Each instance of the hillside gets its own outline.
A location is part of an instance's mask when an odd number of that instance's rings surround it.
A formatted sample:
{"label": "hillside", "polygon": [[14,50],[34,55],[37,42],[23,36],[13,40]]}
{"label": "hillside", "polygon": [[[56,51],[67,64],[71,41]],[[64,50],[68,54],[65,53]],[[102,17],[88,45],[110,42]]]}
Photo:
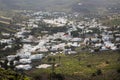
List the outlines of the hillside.
{"label": "hillside", "polygon": [[[114,7],[117,7],[119,11],[119,7],[120,1],[118,0],[0,0],[0,8],[3,9],[7,8],[8,9],[37,9],[42,10],[57,11],[70,11],[85,12],[90,12],[97,11],[102,12],[100,11],[105,11],[108,9],[106,8],[112,7],[114,10]],[[82,4],[77,4],[80,3]]]}
{"label": "hillside", "polygon": [[[54,71],[56,74],[56,78],[66,78],[64,79],[54,79],[54,77],[53,76],[53,80],[120,80],[120,71],[119,73],[120,69],[119,58],[120,54],[119,53],[114,51],[115,52],[103,52],[98,54],[94,54],[84,53],[84,52],[77,55],[61,55],[51,56],[46,58],[41,61],[44,63],[48,63],[48,60],[51,58],[55,58],[55,63],[60,64],[58,67],[55,67]],[[49,77],[51,70],[51,68],[46,68],[48,69],[39,69],[32,71],[33,70],[27,71],[26,70],[26,74],[27,74],[34,78],[34,80],[38,79],[39,80],[49,80]],[[59,60],[58,56],[61,56],[61,59]],[[46,79],[47,77],[48,79]]]}
{"label": "hillside", "polygon": [[15,72],[11,70],[5,70],[0,68],[0,80],[30,80],[28,77],[24,76],[21,74]]}

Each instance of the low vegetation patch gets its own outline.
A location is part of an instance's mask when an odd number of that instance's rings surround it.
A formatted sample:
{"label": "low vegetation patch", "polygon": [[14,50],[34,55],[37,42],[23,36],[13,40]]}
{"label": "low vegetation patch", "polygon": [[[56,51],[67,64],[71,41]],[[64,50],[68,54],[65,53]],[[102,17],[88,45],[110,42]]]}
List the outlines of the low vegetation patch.
{"label": "low vegetation patch", "polygon": [[[42,60],[42,63],[49,63],[47,64],[51,63],[50,61],[48,61],[50,58],[52,61],[53,64],[54,63],[58,63],[61,65],[57,67],[54,67],[54,71],[52,67],[45,69],[35,69],[33,72],[32,69],[30,74],[27,74],[31,76],[31,74],[35,76],[36,75],[43,77],[45,76],[43,75],[41,75],[42,73],[46,73],[48,77],[53,71],[56,74],[60,74],[65,77],[64,78],[60,80],[80,80],[78,79],[86,80],[94,78],[92,77],[96,78],[93,80],[104,80],[102,79],[109,80],[107,79],[113,80],[112,79],[111,75],[112,77],[113,74],[117,76],[113,78],[116,79],[120,79],[119,75],[118,73],[120,72],[118,67],[120,67],[119,62],[115,60],[120,56],[120,54],[117,52],[108,52],[104,53],[95,53],[97,54],[91,53],[82,53],[75,55],[62,55],[50,56]],[[79,56],[81,60],[79,62]],[[61,56],[61,58],[58,57]],[[39,79],[42,80],[44,79]],[[54,59],[53,61],[52,59]],[[117,69],[117,73],[116,71]],[[112,71],[114,72],[111,72]],[[99,77],[100,76],[102,77]],[[110,78],[111,76],[111,79]]]}

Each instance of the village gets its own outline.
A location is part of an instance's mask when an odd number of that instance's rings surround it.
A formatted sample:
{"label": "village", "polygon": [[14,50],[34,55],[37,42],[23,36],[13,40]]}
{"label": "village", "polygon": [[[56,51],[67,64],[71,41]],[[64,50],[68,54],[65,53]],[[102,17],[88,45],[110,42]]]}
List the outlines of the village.
{"label": "village", "polygon": [[[24,26],[17,29],[19,31],[15,33],[17,34],[1,33],[1,34],[8,38],[4,38],[0,40],[0,44],[1,46],[4,45],[4,46],[0,48],[0,49],[4,51],[9,49],[9,50],[14,48],[16,49],[16,53],[12,55],[6,55],[6,57],[8,61],[8,65],[10,65],[10,61],[14,61],[15,68],[19,70],[19,69],[28,70],[32,69],[33,67],[36,68],[46,68],[52,66],[48,64],[43,64],[32,66],[32,63],[36,60],[40,60],[44,58],[52,55],[53,56],[59,54],[63,54],[67,55],[76,54],[83,52],[89,52],[92,54],[104,51],[116,51],[120,49],[120,26],[116,26],[116,25],[111,27],[109,26],[105,26],[100,23],[95,19],[91,19],[87,18],[84,20],[74,20],[79,16],[76,14],[67,14],[63,12],[41,12],[43,11],[35,12],[29,12],[25,11],[26,16],[28,16],[31,18],[25,22],[24,20],[23,23],[20,23],[25,25],[25,28]],[[18,59],[19,57],[19,60],[15,60],[17,56]]]}

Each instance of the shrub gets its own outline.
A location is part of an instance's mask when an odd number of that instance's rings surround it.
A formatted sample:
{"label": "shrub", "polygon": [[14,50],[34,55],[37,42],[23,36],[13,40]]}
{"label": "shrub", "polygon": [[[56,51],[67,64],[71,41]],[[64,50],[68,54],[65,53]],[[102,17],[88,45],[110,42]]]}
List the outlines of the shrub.
{"label": "shrub", "polygon": [[120,61],[120,58],[118,58],[117,61]]}
{"label": "shrub", "polygon": [[12,70],[8,70],[2,69],[0,67],[0,80],[29,80],[31,79],[23,74],[21,74]]}
{"label": "shrub", "polygon": [[57,73],[59,74],[53,73],[50,74],[51,78],[51,79],[60,80],[64,80],[65,78],[63,74],[61,74]]}
{"label": "shrub", "polygon": [[118,70],[117,68],[117,73],[120,73],[120,67]]}
{"label": "shrub", "polygon": [[90,68],[92,66],[89,64],[86,66]]}
{"label": "shrub", "polygon": [[99,68],[96,72],[97,75],[101,75],[102,74],[102,70],[100,69]]}
{"label": "shrub", "polygon": [[93,77],[97,75],[94,73],[93,72],[91,76],[93,76]]}
{"label": "shrub", "polygon": [[108,64],[111,62],[107,61],[104,63]]}

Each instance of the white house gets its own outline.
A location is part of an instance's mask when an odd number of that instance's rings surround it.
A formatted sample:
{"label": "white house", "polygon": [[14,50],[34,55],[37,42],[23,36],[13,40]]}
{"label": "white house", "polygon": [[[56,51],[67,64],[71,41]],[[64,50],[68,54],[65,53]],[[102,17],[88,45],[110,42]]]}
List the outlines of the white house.
{"label": "white house", "polygon": [[103,44],[101,43],[97,43],[96,42],[95,47],[102,47]]}
{"label": "white house", "polygon": [[42,54],[33,54],[35,55],[31,55],[29,59],[33,60],[40,59],[41,59],[45,56]]}
{"label": "white house", "polygon": [[47,64],[46,64],[42,64],[36,67],[37,68],[47,68],[52,66]]}
{"label": "white house", "polygon": [[19,62],[23,64],[30,63],[31,63],[31,59],[20,59]]}
{"label": "white house", "polygon": [[8,57],[7,55],[7,60],[10,61],[14,60],[16,56],[17,55],[9,55]]}
{"label": "white house", "polygon": [[72,38],[71,41],[75,42],[82,41],[82,38]]}
{"label": "white house", "polygon": [[21,57],[19,58],[25,58],[26,59],[30,57],[31,55],[31,53],[29,52],[24,52],[26,53],[21,53],[23,54],[19,53],[17,55]]}
{"label": "white house", "polygon": [[20,70],[18,69],[29,70],[33,67],[31,65],[27,64],[25,65],[18,65],[17,64],[16,69]]}
{"label": "white house", "polygon": [[9,43],[7,44],[12,43],[12,40],[10,39],[1,39],[0,42],[3,43]]}

